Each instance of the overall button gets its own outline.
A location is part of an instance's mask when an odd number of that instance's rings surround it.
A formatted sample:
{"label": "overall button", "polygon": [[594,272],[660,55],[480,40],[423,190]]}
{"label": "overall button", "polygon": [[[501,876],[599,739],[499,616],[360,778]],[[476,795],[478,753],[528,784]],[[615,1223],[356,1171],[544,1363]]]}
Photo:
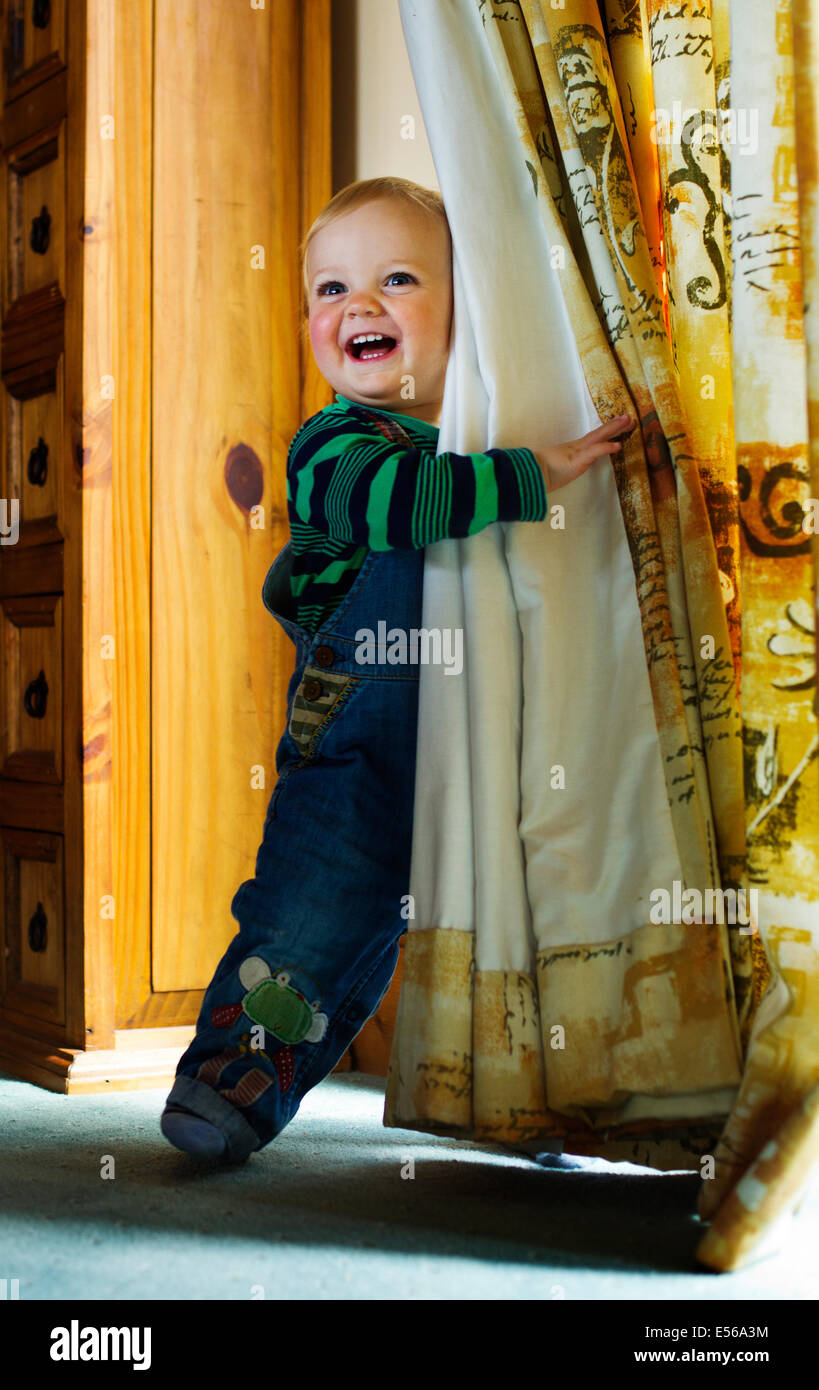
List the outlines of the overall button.
{"label": "overall button", "polygon": [[304,698],[310,701],[315,701],[323,694],[323,687],[318,679],[310,678],[304,682],[303,691]]}
{"label": "overall button", "polygon": [[334,660],[334,652],[329,646],[321,645],[316,648],[314,655],[314,661],[316,665],[323,667],[328,667],[332,665]]}

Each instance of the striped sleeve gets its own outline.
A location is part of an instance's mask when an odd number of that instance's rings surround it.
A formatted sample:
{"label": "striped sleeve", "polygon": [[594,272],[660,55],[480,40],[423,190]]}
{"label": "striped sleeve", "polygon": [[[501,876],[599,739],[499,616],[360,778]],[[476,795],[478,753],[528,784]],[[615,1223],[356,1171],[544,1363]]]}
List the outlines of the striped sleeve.
{"label": "striped sleeve", "polygon": [[461,454],[395,443],[363,424],[339,418],[332,421],[314,416],[294,436],[287,457],[287,494],[291,527],[300,523],[343,543],[366,546],[376,551],[419,548],[445,538],[465,538],[498,521],[538,521],[546,518],[548,506],[543,475],[533,452],[529,448],[490,449],[483,453]]}

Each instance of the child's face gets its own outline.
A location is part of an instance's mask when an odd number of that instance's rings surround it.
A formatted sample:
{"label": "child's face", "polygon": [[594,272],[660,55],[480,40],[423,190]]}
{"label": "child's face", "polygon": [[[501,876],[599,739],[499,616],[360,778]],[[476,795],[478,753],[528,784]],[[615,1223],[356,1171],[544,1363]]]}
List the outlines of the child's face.
{"label": "child's face", "polygon": [[[318,369],[335,391],[357,402],[413,415],[438,425],[449,351],[453,301],[450,239],[444,222],[423,210],[393,199],[379,199],[341,217],[321,229],[310,242],[307,258],[310,339]],[[370,357],[353,356],[351,340],[362,333],[379,333],[395,340],[395,346]]]}

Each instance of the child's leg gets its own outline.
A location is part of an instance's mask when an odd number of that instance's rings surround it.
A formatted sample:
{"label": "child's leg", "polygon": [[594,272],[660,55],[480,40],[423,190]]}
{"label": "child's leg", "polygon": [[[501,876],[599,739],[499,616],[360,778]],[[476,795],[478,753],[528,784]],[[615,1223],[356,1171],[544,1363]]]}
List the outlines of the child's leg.
{"label": "child's leg", "polygon": [[240,885],[230,907],[241,927],[220,963],[203,999],[195,1037],[180,1061],[161,1129],[171,1142],[188,1151],[240,1160],[275,1137],[295,1114],[304,1094],[331,1072],[388,989],[398,959],[398,939],[406,928],[401,901],[408,891],[414,785],[415,684],[392,681],[392,718],[383,721],[383,695],[378,682],[365,683],[351,695],[342,726],[334,725],[313,760],[290,759],[273,791],[256,862],[256,876]]}
{"label": "child's leg", "polygon": [[[295,1115],[303,1096],[332,1071],[368,1018],[375,1013],[392,979],[398,957],[397,942],[381,956],[333,1012],[326,1041],[321,1047],[306,1040],[296,1045],[272,1041],[270,1033],[258,1028],[264,1048],[254,1051],[250,1042],[251,1020],[244,1018],[241,1042],[220,1049],[192,1067],[193,1043],[180,1063],[162,1120],[162,1131],[171,1142],[191,1153],[240,1161],[275,1137]],[[196,1039],[197,1051],[217,1045],[212,1030],[199,1026]],[[275,1017],[281,1001],[271,1000],[271,1017]],[[254,1105],[252,1121],[245,1117],[244,1107]],[[254,969],[261,958],[254,954],[247,969]]]}
{"label": "child's leg", "polygon": [[240,885],[230,907],[240,926],[205,994],[194,1039],[180,1061],[162,1124],[167,1138],[187,1151],[242,1159],[277,1135],[295,1114],[304,1094],[332,1070],[387,991],[396,965],[410,878],[418,700],[418,666],[380,650],[361,661],[360,629],[374,633],[387,615],[394,630],[413,632],[422,618],[423,551],[370,551],[350,591],[321,633],[310,635],[278,611],[291,557],[288,545],[275,562],[266,582],[266,604],[295,642],[298,656],[288,692],[288,725],[277,750],[278,780],[269,804],[254,877]]}

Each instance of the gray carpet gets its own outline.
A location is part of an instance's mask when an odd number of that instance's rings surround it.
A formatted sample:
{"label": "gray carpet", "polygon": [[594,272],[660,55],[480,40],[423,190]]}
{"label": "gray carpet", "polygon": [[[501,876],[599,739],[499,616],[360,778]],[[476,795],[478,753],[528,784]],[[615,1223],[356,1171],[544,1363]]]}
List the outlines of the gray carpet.
{"label": "gray carpet", "polygon": [[[503,1150],[382,1127],[384,1079],[347,1073],[332,1076],[308,1094],[294,1120],[276,1140],[239,1167],[214,1169],[172,1149],[157,1128],[166,1089],[92,1096],[61,1096],[0,1074],[0,1246],[3,1277],[18,1280],[20,1300],[384,1299],[806,1300],[819,1296],[815,1252],[819,1246],[819,1192],[808,1197],[782,1253],[757,1262],[739,1274],[715,1275],[695,1264],[692,1254],[702,1230],[694,1217],[698,1177],[575,1159],[550,1169]],[[115,1160],[114,1178],[100,1177],[106,1154]],[[414,1178],[401,1176],[413,1158]]]}

